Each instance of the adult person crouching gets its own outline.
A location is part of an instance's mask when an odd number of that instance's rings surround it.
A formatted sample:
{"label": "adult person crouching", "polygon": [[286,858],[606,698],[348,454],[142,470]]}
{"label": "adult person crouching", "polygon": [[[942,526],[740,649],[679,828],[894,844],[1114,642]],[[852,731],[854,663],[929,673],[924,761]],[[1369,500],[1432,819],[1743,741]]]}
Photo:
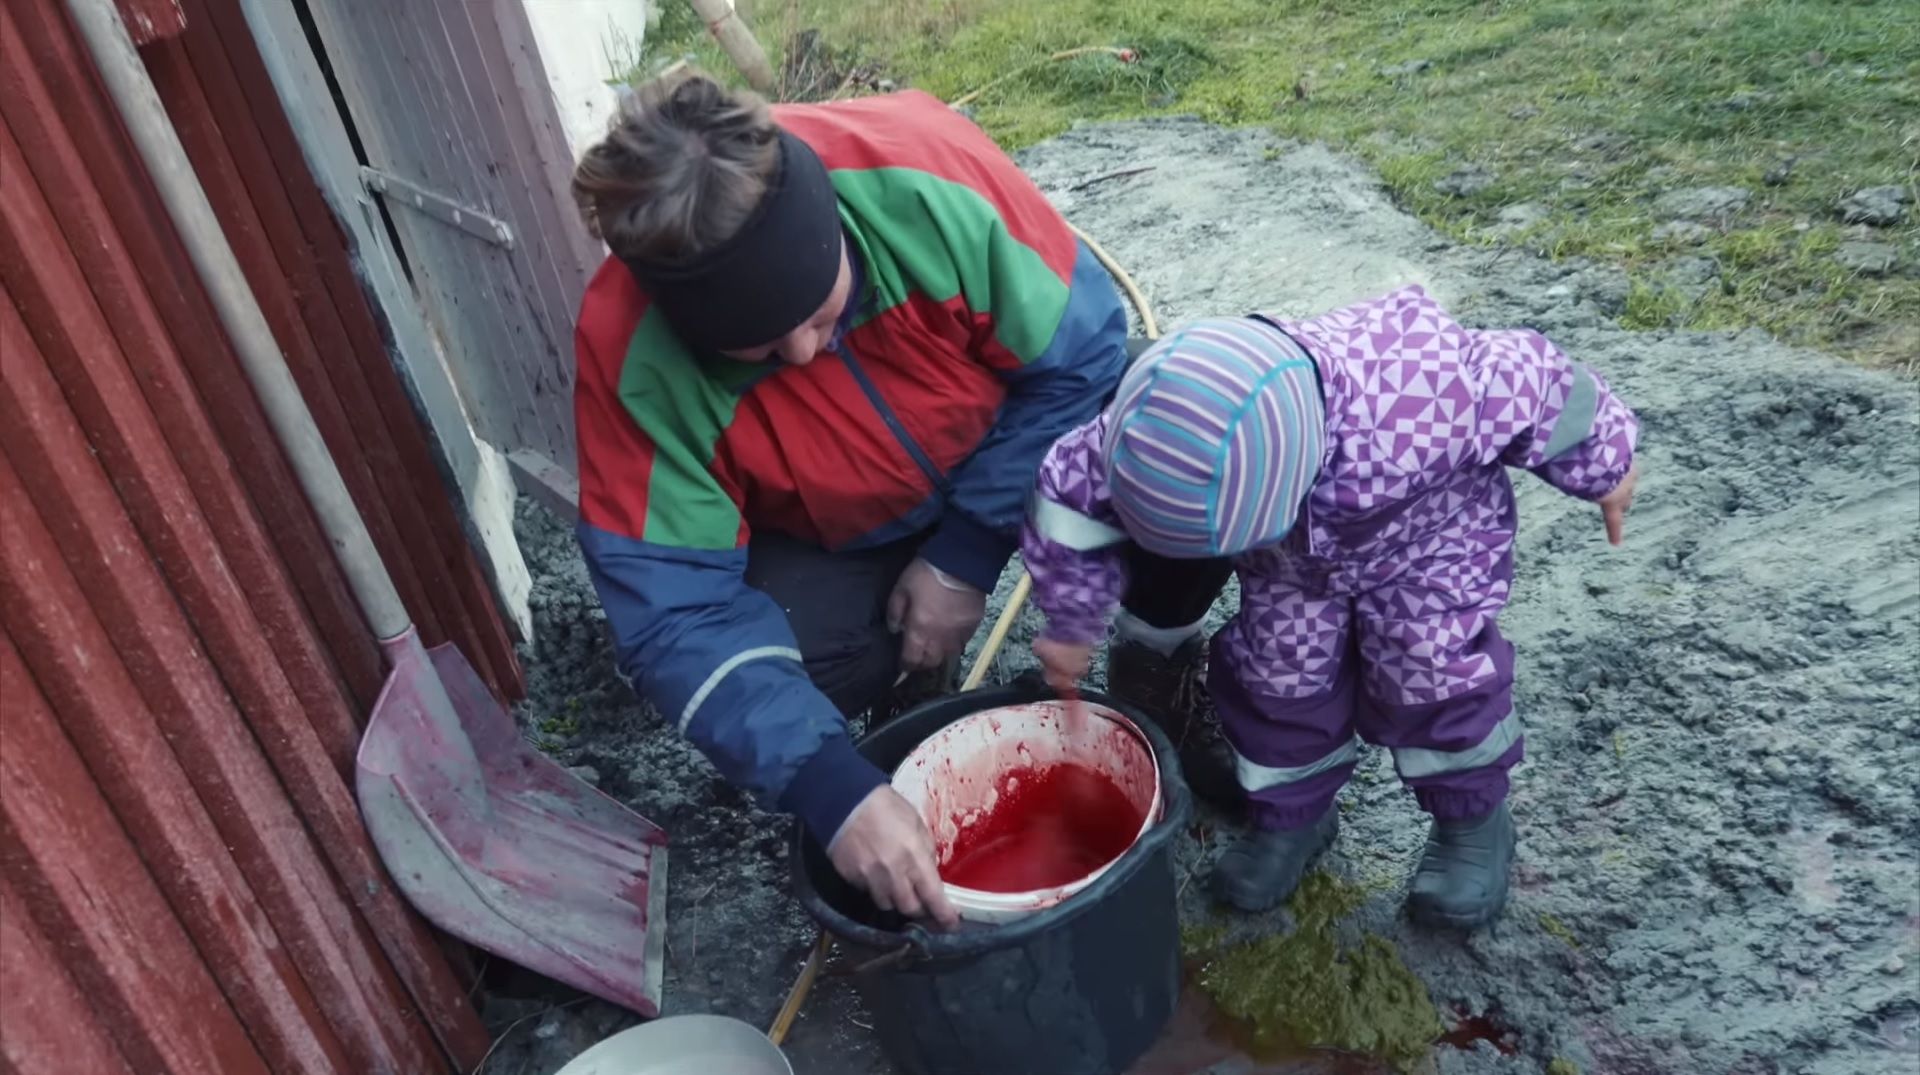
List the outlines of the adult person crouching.
{"label": "adult person crouching", "polygon": [[1010,555],[1040,460],[1057,436],[1094,416],[1115,388],[1126,361],[1125,317],[1111,279],[1028,178],[974,124],[923,93],[774,108],[690,71],[639,86],[577,167],[573,189],[588,223],[613,251],[584,296],[576,338],[581,545],[608,617],[623,675],[734,783],[803,820],[841,873],[885,908],[951,923],[929,831],[878,769],[855,752],[845,719],[885,702],[900,670],[952,668]]}

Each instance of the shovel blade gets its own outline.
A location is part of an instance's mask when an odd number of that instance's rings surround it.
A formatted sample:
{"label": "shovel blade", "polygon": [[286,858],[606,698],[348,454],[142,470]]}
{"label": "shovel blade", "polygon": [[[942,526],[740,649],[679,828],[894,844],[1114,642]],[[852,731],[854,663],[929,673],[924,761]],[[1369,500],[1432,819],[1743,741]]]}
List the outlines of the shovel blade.
{"label": "shovel blade", "polygon": [[425,652],[416,644],[387,646],[393,669],[363,736],[355,769],[361,813],[391,877],[410,902],[437,927],[477,947],[648,1017],[659,1013],[664,957],[667,841],[663,830],[571,774],[530,745],[460,652],[450,644]]}

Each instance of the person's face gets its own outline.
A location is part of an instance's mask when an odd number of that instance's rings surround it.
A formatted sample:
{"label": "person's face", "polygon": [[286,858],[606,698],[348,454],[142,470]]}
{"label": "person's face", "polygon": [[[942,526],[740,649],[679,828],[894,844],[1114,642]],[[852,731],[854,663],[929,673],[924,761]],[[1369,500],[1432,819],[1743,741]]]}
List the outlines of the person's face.
{"label": "person's face", "polygon": [[776,340],[751,348],[721,352],[727,357],[739,361],[756,363],[770,361],[778,361],[797,366],[807,365],[827,345],[850,297],[852,275],[845,244],[843,240],[837,279],[825,301],[809,318]]}

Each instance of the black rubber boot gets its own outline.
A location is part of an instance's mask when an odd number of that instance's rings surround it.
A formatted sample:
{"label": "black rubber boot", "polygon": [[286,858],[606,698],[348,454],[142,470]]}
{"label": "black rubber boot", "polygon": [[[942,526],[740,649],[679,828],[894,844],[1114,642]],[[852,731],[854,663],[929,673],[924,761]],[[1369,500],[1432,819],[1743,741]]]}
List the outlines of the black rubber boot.
{"label": "black rubber boot", "polygon": [[1515,824],[1505,803],[1483,818],[1460,821],[1434,821],[1424,853],[1409,889],[1408,910],[1414,919],[1430,925],[1469,930],[1490,924],[1502,912],[1509,892],[1509,875],[1517,841]]}
{"label": "black rubber boot", "polygon": [[1339,829],[1338,807],[1330,807],[1325,815],[1311,825],[1300,829],[1254,829],[1221,855],[1214,865],[1212,880],[1214,895],[1219,902],[1243,911],[1257,913],[1272,909],[1291,896],[1316,860],[1333,844]]}
{"label": "black rubber boot", "polygon": [[1245,796],[1236,776],[1233,754],[1210,711],[1204,683],[1204,644],[1195,636],[1168,657],[1143,644],[1117,638],[1110,647],[1107,677],[1109,693],[1155,720],[1176,746],[1186,783],[1198,798],[1219,810],[1234,812],[1244,807]]}

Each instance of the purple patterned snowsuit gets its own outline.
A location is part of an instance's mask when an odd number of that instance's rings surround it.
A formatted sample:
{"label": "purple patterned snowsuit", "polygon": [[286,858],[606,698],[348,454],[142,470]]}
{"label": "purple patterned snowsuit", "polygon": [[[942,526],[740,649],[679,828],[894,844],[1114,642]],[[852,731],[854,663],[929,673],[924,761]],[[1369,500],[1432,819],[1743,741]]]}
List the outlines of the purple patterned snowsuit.
{"label": "purple patterned snowsuit", "polygon": [[[1354,768],[1361,739],[1391,749],[1399,772],[1425,809],[1443,819],[1478,817],[1502,802],[1523,748],[1520,722],[1511,705],[1513,651],[1495,622],[1510,593],[1516,503],[1505,467],[1524,467],[1569,495],[1594,500],[1616,488],[1631,466],[1638,422],[1599,378],[1531,330],[1464,330],[1420,288],[1413,287],[1308,321],[1269,319],[1311,353],[1321,377],[1328,433],[1325,459],[1295,528],[1283,544],[1242,554],[1233,561],[1242,586],[1239,614],[1213,640],[1208,685],[1260,825],[1281,829],[1310,823],[1323,814]],[[1110,503],[1100,454],[1108,420],[1104,415],[1058,440],[1043,464],[1035,506],[1023,536],[1023,555],[1052,638],[1089,643],[1101,637],[1123,587],[1120,522]]]}

